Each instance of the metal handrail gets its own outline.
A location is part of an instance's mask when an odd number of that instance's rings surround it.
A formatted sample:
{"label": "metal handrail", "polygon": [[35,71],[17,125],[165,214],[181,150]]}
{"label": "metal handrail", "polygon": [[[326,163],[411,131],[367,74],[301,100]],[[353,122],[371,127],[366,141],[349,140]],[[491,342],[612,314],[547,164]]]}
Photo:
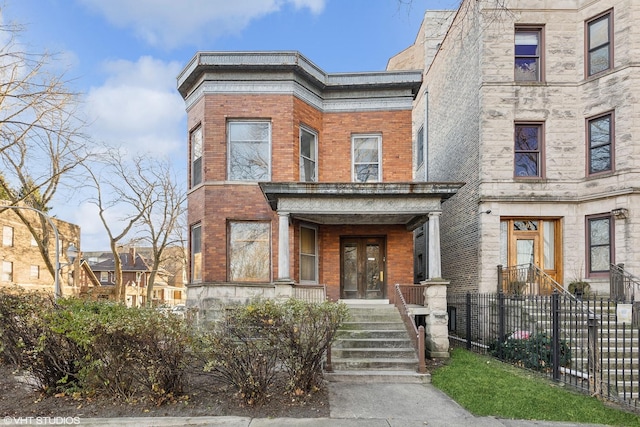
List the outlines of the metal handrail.
{"label": "metal handrail", "polygon": [[425,348],[425,334],[423,326],[417,327],[413,318],[409,313],[405,299],[400,289],[400,285],[396,283],[395,288],[396,292],[395,305],[398,309],[405,325],[410,335],[418,357],[418,373],[426,373]]}
{"label": "metal handrail", "polygon": [[635,288],[640,289],[640,278],[639,278],[624,270],[624,264],[610,264],[610,295],[612,299],[619,302],[623,302],[627,301],[634,302],[635,298]]}
{"label": "metal handrail", "polygon": [[498,266],[498,273],[499,287],[505,294],[524,295],[549,295],[555,292],[563,294],[572,300],[577,304],[582,306],[589,314],[589,316],[595,316],[594,312],[573,294],[566,289],[544,271],[537,266],[532,264],[524,264],[508,267]]}

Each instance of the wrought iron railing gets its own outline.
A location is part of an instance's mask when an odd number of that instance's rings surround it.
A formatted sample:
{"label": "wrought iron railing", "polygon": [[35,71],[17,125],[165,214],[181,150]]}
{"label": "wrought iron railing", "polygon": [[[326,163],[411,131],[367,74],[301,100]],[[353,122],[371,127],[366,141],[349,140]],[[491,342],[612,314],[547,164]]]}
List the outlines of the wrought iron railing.
{"label": "wrought iron railing", "polygon": [[619,302],[635,302],[635,290],[640,288],[640,279],[631,274],[624,269],[624,264],[610,264],[610,298]]}
{"label": "wrought iron railing", "polygon": [[555,291],[564,294],[571,295],[567,290],[550,276],[533,264],[523,264],[521,265],[506,267],[498,264],[498,281],[499,289],[506,295],[550,295]]}
{"label": "wrought iron railing", "polygon": [[555,293],[548,296],[519,296],[500,294],[455,294],[447,296],[450,319],[450,342],[452,346],[463,346],[472,351],[491,355],[546,374],[556,380],[606,399],[624,403],[640,409],[640,328],[620,316],[620,304],[614,301],[602,299],[590,299],[578,300],[566,294]]}
{"label": "wrought iron railing", "polygon": [[423,326],[417,327],[414,318],[410,314],[408,310],[407,303],[401,290],[401,286],[397,283],[395,286],[396,293],[395,304],[398,309],[411,338],[418,357],[418,373],[426,373],[426,363],[425,359],[426,355],[425,350],[425,330]]}

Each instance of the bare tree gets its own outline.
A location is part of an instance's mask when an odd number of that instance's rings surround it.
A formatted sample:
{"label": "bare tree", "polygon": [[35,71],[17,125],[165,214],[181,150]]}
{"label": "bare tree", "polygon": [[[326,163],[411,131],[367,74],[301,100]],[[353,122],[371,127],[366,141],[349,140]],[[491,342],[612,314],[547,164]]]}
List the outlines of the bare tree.
{"label": "bare tree", "polygon": [[[114,257],[115,283],[115,292],[117,301],[124,301],[126,296],[126,285],[123,281],[121,260],[118,251],[120,244],[124,239],[151,247],[151,270],[147,286],[147,304],[151,304],[154,282],[162,264],[175,254],[167,253],[167,248],[174,246],[184,247],[184,237],[181,231],[181,219],[185,212],[186,191],[176,178],[168,161],[141,155],[128,159],[121,152],[110,149],[103,155],[102,167],[98,172],[93,168],[87,168],[95,191],[95,196],[89,200],[98,207],[99,216],[108,235],[111,249]],[[117,213],[117,220],[113,220],[113,212]]]}
{"label": "bare tree", "polygon": [[151,207],[155,201],[156,193],[156,185],[153,179],[148,177],[150,166],[146,158],[139,156],[128,161],[120,151],[110,149],[102,155],[102,162],[92,165],[87,164],[86,170],[90,179],[89,186],[93,187],[95,194],[88,200],[98,208],[98,214],[108,236],[111,251],[114,258],[115,290],[115,300],[124,302],[126,295],[126,286],[123,281],[121,260],[118,251],[119,242],[129,235],[134,227]]}
{"label": "bare tree", "polygon": [[[176,256],[184,258],[184,252],[185,243],[182,222],[186,209],[186,191],[180,180],[176,178],[168,161],[158,160],[149,160],[149,170],[144,171],[145,176],[141,177],[153,190],[153,199],[144,211],[139,223],[138,229],[141,242],[151,247],[151,272],[147,284],[146,297],[147,305],[151,305],[153,294],[153,289],[157,273],[162,265]],[[167,248],[177,246],[183,249],[176,252],[168,252]]]}
{"label": "bare tree", "polygon": [[[16,39],[22,29],[14,25],[0,25],[0,39],[7,41],[0,46],[0,161],[3,173],[0,177],[0,192],[11,205],[17,205],[21,203],[44,212],[48,211],[53,198],[61,185],[72,176],[75,169],[87,158],[86,139],[82,132],[85,123],[78,118],[79,95],[68,89],[68,82],[64,80],[62,75],[50,72],[49,68],[54,58],[46,54],[36,54],[23,51]],[[49,252],[50,231],[44,217],[40,216],[40,225],[31,224],[23,212],[17,209],[15,213],[28,228],[35,240],[50,273],[54,276],[55,270]]]}

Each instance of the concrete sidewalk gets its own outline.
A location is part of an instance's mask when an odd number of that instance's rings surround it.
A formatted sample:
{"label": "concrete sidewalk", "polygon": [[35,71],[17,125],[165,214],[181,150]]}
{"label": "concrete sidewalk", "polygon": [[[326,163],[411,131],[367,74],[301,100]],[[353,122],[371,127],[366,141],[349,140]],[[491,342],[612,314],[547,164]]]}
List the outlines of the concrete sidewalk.
{"label": "concrete sidewalk", "polygon": [[530,427],[596,426],[591,424],[579,424],[537,421],[509,420],[498,419],[491,417],[475,417],[443,393],[430,384],[363,383],[329,382],[330,418],[275,418],[221,417],[145,418],[81,419],[79,425],[107,427],[124,426],[162,427],[181,426],[275,427],[284,426],[321,427],[422,427],[426,426],[441,427],[471,426],[478,427]]}

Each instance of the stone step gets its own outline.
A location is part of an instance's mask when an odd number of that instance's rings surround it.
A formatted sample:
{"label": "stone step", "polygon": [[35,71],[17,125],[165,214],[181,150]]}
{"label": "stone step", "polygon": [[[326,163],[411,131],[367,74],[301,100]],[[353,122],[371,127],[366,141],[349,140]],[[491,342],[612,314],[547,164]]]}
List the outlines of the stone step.
{"label": "stone step", "polygon": [[357,370],[374,370],[405,371],[412,371],[416,372],[418,365],[417,358],[377,358],[373,359],[367,358],[332,358],[332,365],[334,372]]}
{"label": "stone step", "polygon": [[349,338],[343,337],[331,348],[335,349],[340,348],[344,349],[367,348],[413,348],[411,340],[407,337],[405,332],[403,337],[399,338],[394,337],[382,338]]}
{"label": "stone step", "polygon": [[347,339],[359,339],[368,338],[376,340],[379,339],[384,339],[402,337],[407,337],[407,332],[403,325],[403,329],[369,330],[360,330],[356,329],[350,330],[339,330],[336,334],[336,338]]}
{"label": "stone step", "polygon": [[332,356],[333,360],[340,359],[340,358],[345,359],[349,358],[362,359],[366,358],[371,359],[391,359],[416,358],[416,354],[414,349],[405,347],[401,348],[356,348],[332,347]]}
{"label": "stone step", "polygon": [[416,383],[426,384],[431,382],[431,374],[420,374],[414,371],[408,370],[381,371],[379,370],[344,370],[337,372],[324,372],[324,378],[331,382],[367,383],[397,383],[401,384]]}
{"label": "stone step", "polygon": [[387,330],[391,329],[395,330],[404,329],[404,323],[400,322],[381,321],[371,321],[355,322],[353,320],[342,323],[341,330]]}

